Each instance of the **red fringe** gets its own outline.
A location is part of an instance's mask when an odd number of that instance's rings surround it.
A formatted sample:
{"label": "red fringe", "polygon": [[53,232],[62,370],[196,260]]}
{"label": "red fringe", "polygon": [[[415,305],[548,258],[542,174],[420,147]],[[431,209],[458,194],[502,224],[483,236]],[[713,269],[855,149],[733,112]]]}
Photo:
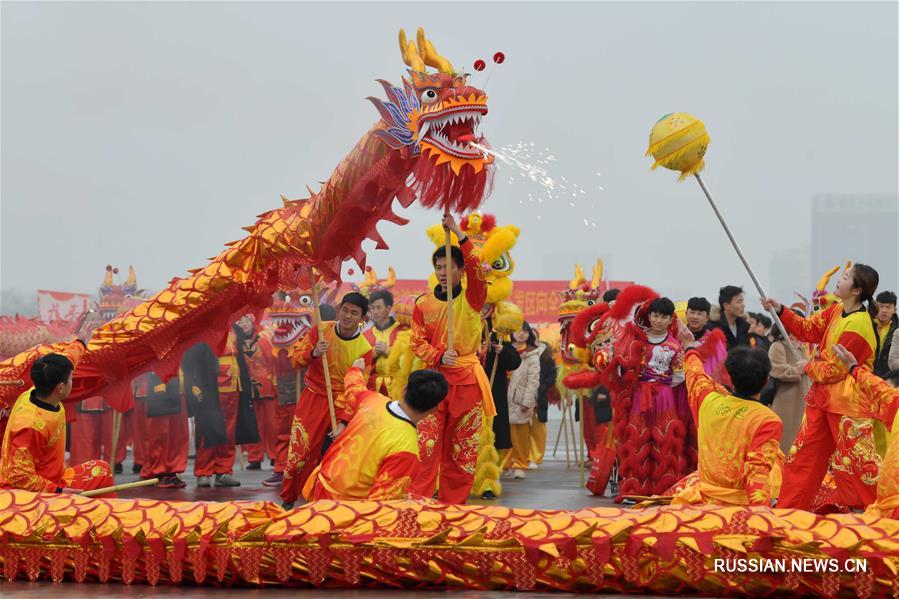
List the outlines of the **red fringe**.
{"label": "red fringe", "polygon": [[701,345],[697,349],[703,361],[710,359],[719,355],[722,346],[726,348],[726,339],[723,332],[719,329],[715,329],[709,332],[703,337]]}
{"label": "red fringe", "polygon": [[631,314],[635,305],[658,298],[659,294],[647,286],[633,285],[621,291],[612,307],[609,311],[607,317],[615,320],[622,320]]}
{"label": "red fringe", "polygon": [[422,206],[428,208],[438,207],[442,210],[460,213],[476,210],[493,190],[493,166],[486,166],[477,174],[471,165],[463,165],[458,176],[454,173],[449,162],[437,165],[429,150],[425,148],[413,171],[414,179],[411,186],[416,193]]}
{"label": "red fringe", "polygon": [[582,348],[587,346],[589,333],[588,330],[591,323],[605,315],[610,309],[608,303],[602,303],[588,307],[577,314],[570,327],[568,339],[578,347]]}
{"label": "red fringe", "polygon": [[602,377],[600,373],[592,370],[589,370],[571,374],[565,377],[563,382],[568,389],[584,389],[598,387],[601,383]]}
{"label": "red fringe", "polygon": [[491,214],[483,214],[482,221],[481,230],[486,233],[490,231],[496,227],[496,219],[495,215]]}

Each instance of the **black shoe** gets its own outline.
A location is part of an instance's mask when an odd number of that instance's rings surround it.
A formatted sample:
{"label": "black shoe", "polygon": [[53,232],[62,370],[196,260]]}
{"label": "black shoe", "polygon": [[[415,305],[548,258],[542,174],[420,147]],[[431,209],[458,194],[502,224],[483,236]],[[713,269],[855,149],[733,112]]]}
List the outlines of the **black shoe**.
{"label": "black shoe", "polygon": [[249,470],[261,470],[261,462],[259,461],[252,461],[254,462],[249,462],[249,463],[246,469]]}
{"label": "black shoe", "polygon": [[115,463],[114,466],[114,474],[122,474],[123,472],[123,464],[121,463]]}
{"label": "black shoe", "polygon": [[290,502],[283,502],[281,507],[285,510],[292,510],[294,506],[294,503]]}
{"label": "black shoe", "polygon": [[492,490],[486,490],[481,496],[482,499],[496,499],[497,497]]}
{"label": "black shoe", "polygon": [[133,464],[132,469],[132,473],[137,474],[141,473],[142,465],[140,464]]}

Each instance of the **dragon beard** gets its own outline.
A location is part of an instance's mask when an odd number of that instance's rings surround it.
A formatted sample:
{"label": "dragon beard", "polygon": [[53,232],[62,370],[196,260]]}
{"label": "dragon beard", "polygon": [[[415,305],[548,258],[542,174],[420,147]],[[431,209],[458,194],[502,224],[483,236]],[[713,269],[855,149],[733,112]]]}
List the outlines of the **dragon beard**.
{"label": "dragon beard", "polygon": [[413,171],[410,187],[416,194],[422,206],[430,208],[436,206],[459,213],[475,210],[493,190],[493,169],[491,165],[486,165],[478,172],[469,164],[465,164],[455,173],[450,162],[436,164],[437,157],[425,148]]}

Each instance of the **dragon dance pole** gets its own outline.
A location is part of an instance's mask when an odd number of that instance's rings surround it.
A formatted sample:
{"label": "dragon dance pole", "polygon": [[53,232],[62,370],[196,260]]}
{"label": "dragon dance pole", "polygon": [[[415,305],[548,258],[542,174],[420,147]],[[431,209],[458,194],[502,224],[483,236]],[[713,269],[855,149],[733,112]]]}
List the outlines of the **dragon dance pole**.
{"label": "dragon dance pole", "polygon": [[111,465],[115,467],[115,460],[117,452],[117,444],[119,439],[122,421],[122,413],[115,410],[113,418],[112,443],[111,449],[109,453]]}
{"label": "dragon dance pole", "polygon": [[555,442],[552,456],[555,457],[558,449],[558,447],[562,434],[565,423],[565,412],[563,407],[562,412],[562,418]]}
{"label": "dragon dance pole", "polygon": [[0,381],[0,387],[5,386],[25,386],[25,381],[21,379],[16,380],[12,380]]}
{"label": "dragon dance pole", "polygon": [[[703,180],[697,171],[694,175],[706,197],[709,203],[750,277],[758,292],[763,299],[768,297],[736,240],[723,216],[717,206]],[[785,342],[789,347],[795,358],[799,359],[801,356],[788,334],[776,311],[772,308],[769,312],[781,333]]]}
{"label": "dragon dance pole", "polygon": [[[325,380],[329,411],[332,429],[332,434],[337,432],[337,424],[335,408],[327,358],[326,353],[321,356],[323,373]],[[313,315],[313,319],[318,335],[319,340],[323,340],[323,330],[321,320],[318,291],[313,267],[309,268],[310,284],[312,289]]]}
{"label": "dragon dance pole", "polygon": [[580,435],[577,447],[578,455],[580,462],[580,484],[582,488],[585,482],[584,478],[585,462],[585,453],[584,449],[585,439],[584,435],[585,421],[584,401],[583,396],[579,394],[578,397],[578,401],[580,417]]}
{"label": "dragon dance pole", "polygon": [[[451,265],[453,264],[451,260],[451,233],[449,229],[445,229],[445,261],[447,288],[446,290],[447,296],[447,350],[452,350],[454,346],[453,343],[454,322],[453,303],[453,283],[451,273]],[[449,216],[449,209],[444,211],[444,216]]]}
{"label": "dragon dance pole", "polygon": [[151,486],[158,484],[160,480],[157,478],[150,479],[142,480],[110,486],[82,492],[78,494],[83,497],[93,497],[109,493],[136,488]]}

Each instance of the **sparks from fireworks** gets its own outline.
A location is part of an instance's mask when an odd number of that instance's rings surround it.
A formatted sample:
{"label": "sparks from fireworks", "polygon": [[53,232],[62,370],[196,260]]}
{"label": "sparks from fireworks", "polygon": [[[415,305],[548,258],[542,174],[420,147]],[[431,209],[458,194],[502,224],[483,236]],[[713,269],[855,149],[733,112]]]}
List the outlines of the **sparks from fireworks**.
{"label": "sparks from fireworks", "polygon": [[[544,166],[558,160],[546,147],[543,151],[535,150],[533,142],[520,142],[497,149],[470,142],[471,146],[477,148],[486,155],[490,155],[503,164],[514,168],[520,176],[542,187],[542,193],[535,195],[528,191],[527,198],[529,202],[541,204],[546,200],[559,200],[567,196],[569,198],[568,205],[573,208],[578,208],[575,201],[586,200],[587,191],[563,176],[553,177]],[[584,226],[597,228],[596,222],[584,219]],[[509,184],[515,183],[515,175],[509,175]],[[592,211],[590,207],[582,206],[585,211]],[[604,187],[598,187],[599,191],[603,191]],[[523,199],[519,199],[519,203],[523,205]],[[538,221],[542,216],[538,215]]]}

